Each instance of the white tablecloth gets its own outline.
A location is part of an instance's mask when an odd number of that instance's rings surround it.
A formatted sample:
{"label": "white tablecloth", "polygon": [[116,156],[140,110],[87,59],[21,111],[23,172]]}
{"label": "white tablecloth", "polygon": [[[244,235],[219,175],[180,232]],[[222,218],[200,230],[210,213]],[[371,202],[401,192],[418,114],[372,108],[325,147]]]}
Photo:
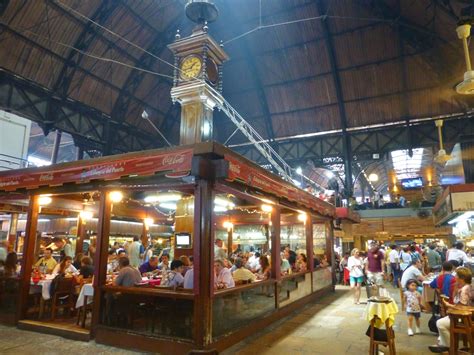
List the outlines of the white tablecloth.
{"label": "white tablecloth", "polygon": [[46,275],[45,279],[41,280],[36,284],[32,281],[30,281],[30,294],[39,293],[41,293],[44,300],[49,300],[51,297],[50,292],[50,288],[52,281],[55,277],[52,275]]}
{"label": "white tablecloth", "polygon": [[87,303],[89,304],[93,302],[94,289],[92,285],[92,283],[88,284],[84,284],[81,290],[76,303],[76,308],[80,308],[80,307],[84,306],[84,299],[86,295],[88,298]]}

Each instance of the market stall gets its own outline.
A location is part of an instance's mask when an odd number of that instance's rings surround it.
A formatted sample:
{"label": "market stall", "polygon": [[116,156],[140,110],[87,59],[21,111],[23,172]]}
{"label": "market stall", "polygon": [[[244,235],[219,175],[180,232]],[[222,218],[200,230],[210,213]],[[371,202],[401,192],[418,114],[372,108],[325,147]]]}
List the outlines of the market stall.
{"label": "market stall", "polygon": [[[86,328],[98,342],[150,351],[182,353],[194,349],[223,349],[253,333],[258,329],[282,317],[320,295],[333,289],[331,267],[321,271],[314,268],[314,250],[332,248],[332,220],[336,217],[333,206],[299,189],[220,145],[213,143],[202,143],[166,150],[157,150],[55,165],[44,168],[28,169],[0,174],[0,202],[15,195],[28,195],[28,212],[26,220],[20,281],[18,324],[24,328],[44,331],[47,321],[36,318],[35,301],[30,292],[33,265],[43,249],[39,220],[48,215],[51,222],[45,233],[64,232],[78,243],[84,244],[95,237],[93,259],[94,267],[92,317]],[[135,287],[110,286],[107,271],[108,250],[116,239],[110,237],[129,234],[139,236],[145,244],[155,235],[159,236],[172,259],[184,255],[194,257],[193,289],[166,289],[147,282]],[[257,282],[224,289],[214,289],[214,246],[217,239],[223,240],[228,253],[241,249],[266,254],[271,262],[269,277]],[[283,274],[280,263],[285,247],[305,257],[304,267],[296,272]],[[83,203],[84,193],[94,197]],[[111,307],[110,298],[120,297]]]}

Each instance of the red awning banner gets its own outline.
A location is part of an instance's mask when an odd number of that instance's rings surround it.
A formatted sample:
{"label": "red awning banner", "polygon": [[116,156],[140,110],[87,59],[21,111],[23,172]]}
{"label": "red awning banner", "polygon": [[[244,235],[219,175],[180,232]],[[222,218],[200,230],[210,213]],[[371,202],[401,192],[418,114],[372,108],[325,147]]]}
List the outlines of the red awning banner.
{"label": "red awning banner", "polygon": [[193,154],[193,149],[183,149],[179,150],[169,151],[154,155],[136,156],[131,157],[123,156],[109,157],[103,161],[98,161],[94,159],[76,162],[75,164],[68,163],[49,166],[46,168],[28,169],[3,172],[0,173],[0,191],[11,191],[23,188],[31,189],[41,186],[58,186],[67,183],[84,183],[94,180],[115,180],[122,177],[133,176],[143,176],[152,175],[158,172],[167,172],[184,175],[191,170],[191,165]]}
{"label": "red awning banner", "polygon": [[229,163],[228,181],[239,181],[245,184],[259,189],[266,192],[300,203],[306,207],[316,211],[322,215],[333,217],[335,217],[335,210],[333,206],[327,202],[323,201],[307,192],[300,189],[271,175],[271,174],[262,172],[255,168],[237,159],[231,155],[226,154],[225,158]]}

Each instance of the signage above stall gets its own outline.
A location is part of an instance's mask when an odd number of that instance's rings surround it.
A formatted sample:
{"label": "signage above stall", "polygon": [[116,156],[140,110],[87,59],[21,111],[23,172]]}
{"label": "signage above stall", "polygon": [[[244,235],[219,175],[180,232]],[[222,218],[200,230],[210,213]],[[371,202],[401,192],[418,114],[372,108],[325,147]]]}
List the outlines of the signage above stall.
{"label": "signage above stall", "polygon": [[177,149],[154,154],[141,155],[133,154],[120,155],[90,160],[79,161],[72,163],[66,163],[40,168],[31,168],[0,173],[0,191],[12,191],[23,188],[32,189],[42,186],[58,186],[68,183],[85,183],[95,180],[115,180],[124,177],[129,177],[153,175],[158,172],[167,172],[166,176],[171,178],[186,175],[191,169],[191,165],[193,154],[193,149]]}
{"label": "signage above stall", "polygon": [[338,207],[337,206],[336,211],[337,218],[348,220],[354,223],[360,223],[360,215],[357,213],[346,207]]}
{"label": "signage above stall", "polygon": [[460,185],[452,185],[447,187],[433,208],[433,213],[435,225],[438,226],[442,225],[455,218],[460,214],[464,212],[474,211],[474,184],[462,184]]}
{"label": "signage above stall", "polygon": [[297,202],[317,212],[322,215],[332,217],[336,216],[334,207],[330,204],[317,198],[309,193],[298,188],[276,177],[272,176],[272,174],[259,171],[259,169],[243,162],[231,155],[225,154],[225,160],[229,162],[229,169],[227,179],[230,181],[239,181],[247,185],[275,195],[283,197],[291,201]]}

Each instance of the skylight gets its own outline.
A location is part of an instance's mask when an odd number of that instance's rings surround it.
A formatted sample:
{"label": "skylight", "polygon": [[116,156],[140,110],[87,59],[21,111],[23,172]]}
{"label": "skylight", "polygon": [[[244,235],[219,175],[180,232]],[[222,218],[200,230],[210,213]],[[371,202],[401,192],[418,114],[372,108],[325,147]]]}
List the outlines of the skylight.
{"label": "skylight", "polygon": [[391,152],[392,165],[396,173],[397,179],[411,178],[419,176],[422,163],[423,154],[424,148],[417,148],[412,150],[414,156],[410,157],[407,150],[399,150]]}
{"label": "skylight", "polygon": [[29,155],[27,159],[30,165],[38,167],[51,165],[51,162],[34,156]]}

